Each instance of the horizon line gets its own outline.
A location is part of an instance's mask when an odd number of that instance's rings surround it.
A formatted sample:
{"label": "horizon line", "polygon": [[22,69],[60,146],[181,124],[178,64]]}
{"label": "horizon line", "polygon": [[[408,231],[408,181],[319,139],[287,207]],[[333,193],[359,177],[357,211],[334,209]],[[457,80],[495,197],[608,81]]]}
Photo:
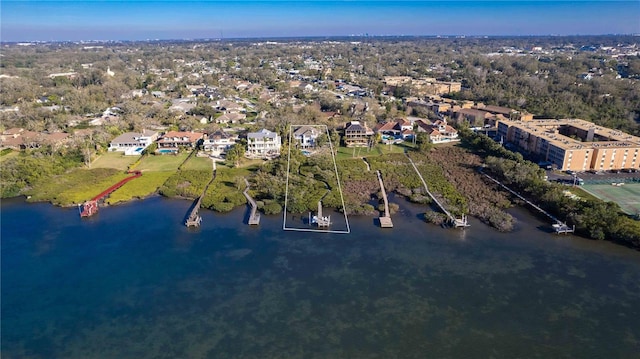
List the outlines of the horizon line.
{"label": "horizon line", "polygon": [[454,38],[458,39],[471,38],[516,38],[539,37],[551,37],[555,38],[566,37],[592,37],[623,36],[640,37],[640,33],[613,33],[597,34],[519,34],[489,35],[475,34],[477,35],[458,34],[436,35],[412,35],[408,34],[396,35],[377,35],[365,34],[331,35],[269,36],[242,36],[225,38],[221,37],[178,38],[158,38],[136,39],[91,39],[69,40],[62,39],[58,40],[11,40],[7,41],[0,39],[0,43],[5,44],[36,43],[75,43],[90,42],[94,43],[133,42],[155,42],[178,41],[218,41],[243,40],[294,39],[319,39],[342,38],[424,38],[441,39]]}

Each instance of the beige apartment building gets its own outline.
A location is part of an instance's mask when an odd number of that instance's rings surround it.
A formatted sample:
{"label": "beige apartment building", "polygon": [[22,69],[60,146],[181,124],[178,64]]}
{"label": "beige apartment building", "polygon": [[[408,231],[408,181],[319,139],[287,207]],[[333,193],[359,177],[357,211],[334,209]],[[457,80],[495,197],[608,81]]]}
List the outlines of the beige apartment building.
{"label": "beige apartment building", "polygon": [[640,169],[640,161],[638,157],[640,150],[640,138],[617,130],[609,129],[581,119],[549,119],[521,121],[501,119],[498,123],[498,135],[503,141],[512,143],[517,146],[519,150],[539,155],[541,160],[550,162],[562,170],[586,171],[590,170],[601,171],[625,169]]}

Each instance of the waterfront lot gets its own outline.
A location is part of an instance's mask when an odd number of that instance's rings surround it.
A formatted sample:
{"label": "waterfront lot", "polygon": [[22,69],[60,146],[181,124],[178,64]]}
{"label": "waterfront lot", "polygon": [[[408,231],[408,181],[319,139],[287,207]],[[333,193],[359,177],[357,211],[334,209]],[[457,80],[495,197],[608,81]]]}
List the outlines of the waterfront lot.
{"label": "waterfront lot", "polygon": [[185,163],[181,169],[186,170],[199,170],[210,171],[213,169],[212,160],[208,157],[192,157]]}
{"label": "waterfront lot", "polygon": [[156,172],[144,172],[142,176],[127,183],[125,185],[114,192],[104,201],[109,204],[113,204],[130,200],[134,198],[144,198],[153,194],[158,190],[174,172],[172,171],[160,171]]}
{"label": "waterfront lot", "polygon": [[403,153],[406,146],[396,145],[394,144],[390,145],[378,144],[369,149],[365,147],[359,147],[349,148],[341,146],[337,148],[337,152],[336,159],[340,159],[358,157],[364,157],[379,156],[384,154],[393,153]]}
{"label": "waterfront lot", "polygon": [[599,198],[606,201],[611,201],[616,203],[627,213],[632,215],[640,212],[640,183],[627,183],[620,186],[616,186],[609,184],[587,184],[581,187],[582,189]]}
{"label": "waterfront lot", "polygon": [[90,199],[127,176],[125,173],[112,169],[102,168],[100,169],[74,169],[66,173],[56,176],[52,179],[38,182],[27,194],[31,196],[30,201],[49,201],[57,205],[66,206],[81,203]]}
{"label": "waterfront lot", "polygon": [[136,170],[144,171],[175,171],[184,161],[188,156],[190,152],[183,152],[176,155],[169,154],[165,155],[153,155],[147,156],[141,160],[140,164],[135,167]]}
{"label": "waterfront lot", "polygon": [[126,156],[121,152],[106,152],[93,161],[90,168],[112,168],[124,171],[127,170],[128,166],[135,162],[135,161],[139,159],[139,156]]}

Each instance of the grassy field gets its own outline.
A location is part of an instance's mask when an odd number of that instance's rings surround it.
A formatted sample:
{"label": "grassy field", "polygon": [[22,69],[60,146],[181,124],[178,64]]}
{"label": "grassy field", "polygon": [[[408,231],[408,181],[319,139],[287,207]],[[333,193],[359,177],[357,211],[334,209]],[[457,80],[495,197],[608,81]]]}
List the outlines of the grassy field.
{"label": "grassy field", "polygon": [[613,186],[609,184],[588,184],[581,186],[582,189],[595,196],[603,200],[617,203],[626,213],[633,215],[640,212],[640,183],[628,183],[622,186]]}
{"label": "grassy field", "polygon": [[397,145],[389,145],[377,144],[370,150],[367,148],[352,148],[342,147],[342,146],[337,149],[337,153],[336,158],[341,159],[357,157],[366,157],[379,156],[384,154],[393,153],[403,153],[405,148],[405,147]]}
{"label": "grassy field", "polygon": [[188,160],[182,168],[182,169],[187,170],[203,170],[208,171],[212,170],[212,161],[210,158],[206,157],[196,157],[194,156]]}
{"label": "grassy field", "polygon": [[106,152],[93,161],[90,168],[112,168],[124,171],[134,162],[139,159],[139,156],[126,156],[121,152]]}
{"label": "grassy field", "polygon": [[175,171],[181,165],[188,156],[190,152],[184,152],[177,155],[155,155],[147,156],[143,158],[140,164],[135,167],[136,170],[147,171]]}
{"label": "grassy field", "polygon": [[142,176],[129,182],[119,189],[114,192],[106,199],[106,203],[113,204],[120,202],[128,201],[135,198],[143,198],[155,193],[159,187],[163,185],[166,180],[175,172],[171,171],[164,171],[162,172],[144,172]]}
{"label": "grassy field", "polygon": [[81,203],[92,198],[127,176],[124,172],[113,169],[103,169],[75,169],[67,173],[56,176],[50,180],[42,181],[35,186],[27,194],[31,196],[30,201],[49,201],[54,204],[66,206]]}

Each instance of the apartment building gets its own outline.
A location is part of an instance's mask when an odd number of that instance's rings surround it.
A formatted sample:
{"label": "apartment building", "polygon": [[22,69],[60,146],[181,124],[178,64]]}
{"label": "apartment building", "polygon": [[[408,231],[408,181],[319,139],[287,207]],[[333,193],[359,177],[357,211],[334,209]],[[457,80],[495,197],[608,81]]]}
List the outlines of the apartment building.
{"label": "apartment building", "polygon": [[601,171],[625,169],[640,169],[640,161],[638,157],[640,150],[640,138],[620,131],[602,127],[581,119],[550,119],[523,121],[518,121],[502,119],[498,123],[498,136],[504,141],[515,145],[519,150],[538,155],[540,160],[550,162],[562,170],[586,171],[590,170]]}

